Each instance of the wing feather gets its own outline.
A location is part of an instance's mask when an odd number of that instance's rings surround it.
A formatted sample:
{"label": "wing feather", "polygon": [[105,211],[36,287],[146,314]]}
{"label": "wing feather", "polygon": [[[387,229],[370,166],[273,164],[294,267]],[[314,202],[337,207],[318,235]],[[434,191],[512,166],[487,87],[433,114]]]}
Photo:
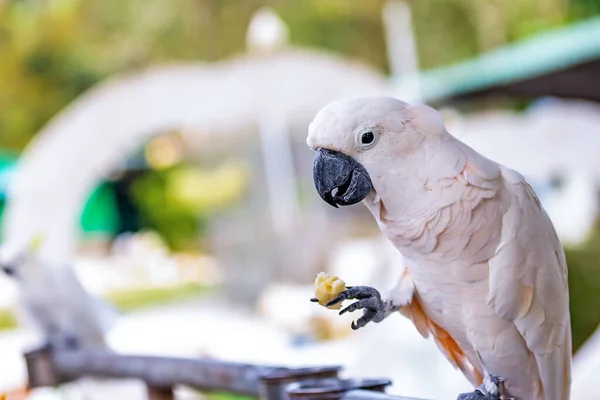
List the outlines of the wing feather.
{"label": "wing feather", "polygon": [[532,189],[522,176],[510,170],[504,168],[502,172],[506,187],[511,195],[511,205],[504,216],[501,238],[496,255],[489,262],[489,289],[488,304],[502,317],[513,322],[524,339],[528,348],[534,356],[538,367],[545,400],[569,400],[571,360],[571,333],[568,297],[567,270],[563,249],[550,220]]}

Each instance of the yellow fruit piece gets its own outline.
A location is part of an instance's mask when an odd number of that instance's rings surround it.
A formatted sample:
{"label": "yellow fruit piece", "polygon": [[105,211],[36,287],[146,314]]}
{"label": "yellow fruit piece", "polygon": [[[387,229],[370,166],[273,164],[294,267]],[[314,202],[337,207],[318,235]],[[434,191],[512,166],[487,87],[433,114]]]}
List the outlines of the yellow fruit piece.
{"label": "yellow fruit piece", "polygon": [[[345,282],[336,276],[330,276],[327,274],[322,272],[317,274],[315,282],[315,296],[318,300],[318,302],[321,306],[325,306],[328,302],[332,300],[345,290],[346,290]],[[341,309],[341,302],[326,308],[333,309]]]}

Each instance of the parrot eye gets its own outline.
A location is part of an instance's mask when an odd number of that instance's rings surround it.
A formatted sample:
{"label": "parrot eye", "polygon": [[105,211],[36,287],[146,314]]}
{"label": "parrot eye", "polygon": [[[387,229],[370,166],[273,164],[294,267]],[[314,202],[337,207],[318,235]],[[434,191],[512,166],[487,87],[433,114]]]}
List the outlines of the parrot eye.
{"label": "parrot eye", "polygon": [[360,132],[357,137],[359,146],[363,149],[367,149],[373,146],[375,143],[377,139],[378,135],[378,131],[374,129],[367,129]]}
{"label": "parrot eye", "polygon": [[373,133],[369,131],[370,132],[366,132],[361,135],[361,143],[367,145],[372,143],[375,139],[374,135]]}

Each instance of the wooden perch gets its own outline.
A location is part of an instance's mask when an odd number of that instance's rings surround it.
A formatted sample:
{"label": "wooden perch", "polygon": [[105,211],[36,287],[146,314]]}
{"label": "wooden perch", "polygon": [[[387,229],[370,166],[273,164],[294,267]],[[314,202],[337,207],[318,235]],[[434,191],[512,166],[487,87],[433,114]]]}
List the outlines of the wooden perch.
{"label": "wooden perch", "polygon": [[148,398],[154,400],[169,400],[173,398],[172,390],[175,386],[184,385],[202,391],[222,391],[253,396],[263,400],[326,399],[373,400],[418,400],[398,397],[387,396],[382,392],[392,382],[386,379],[373,380],[347,379],[339,379],[338,374],[342,367],[334,366],[299,368],[290,368],[227,362],[211,359],[196,359],[118,354],[107,350],[68,350],[52,351],[48,348],[42,348],[25,354],[30,387],[56,386],[85,376],[115,378],[136,378],[144,381],[148,387]]}

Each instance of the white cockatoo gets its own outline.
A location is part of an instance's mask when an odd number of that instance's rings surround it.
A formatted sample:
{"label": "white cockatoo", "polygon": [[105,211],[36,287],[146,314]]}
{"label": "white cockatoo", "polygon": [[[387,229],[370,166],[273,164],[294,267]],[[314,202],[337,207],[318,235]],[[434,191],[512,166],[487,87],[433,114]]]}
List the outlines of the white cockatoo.
{"label": "white cockatoo", "polygon": [[93,296],[84,288],[70,265],[51,263],[40,254],[39,249],[44,239],[42,235],[36,235],[26,248],[18,252],[3,248],[0,254],[0,268],[8,275],[14,277],[18,284],[21,309],[24,315],[42,334],[47,346],[57,349],[106,347],[105,334],[117,320],[118,314],[114,308],[100,299]]}
{"label": "white cockatoo", "polygon": [[463,372],[477,390],[461,395],[461,399],[492,399],[505,398],[547,400],[569,400],[572,351],[566,262],[562,247],[551,222],[531,187],[519,173],[485,158],[447,132],[440,114],[429,106],[412,106],[397,99],[385,97],[362,97],[336,101],[323,108],[310,124],[307,143],[316,152],[313,170],[316,189],[323,200],[335,207],[363,202],[373,214],[380,228],[402,254],[404,273],[386,298],[370,286],[351,286],[328,304],[335,304],[347,299],[359,299],[339,313],[363,309],[363,316],[351,325],[356,330],[371,321],[379,322],[396,310],[409,317],[423,337],[432,336],[448,360]]}

